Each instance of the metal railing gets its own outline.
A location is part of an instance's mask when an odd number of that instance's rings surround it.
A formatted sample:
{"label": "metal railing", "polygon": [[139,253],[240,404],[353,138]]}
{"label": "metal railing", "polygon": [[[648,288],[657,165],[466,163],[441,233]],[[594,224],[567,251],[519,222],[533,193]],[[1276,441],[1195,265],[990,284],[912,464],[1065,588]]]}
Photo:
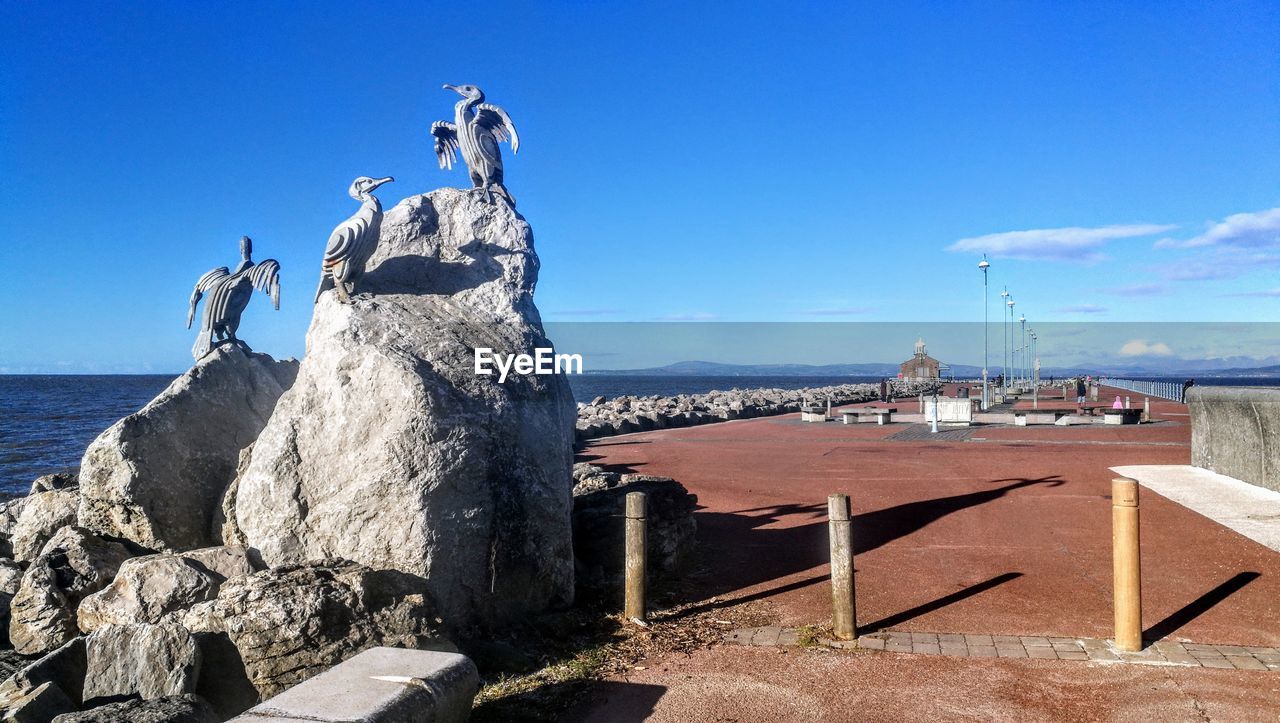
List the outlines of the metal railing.
{"label": "metal railing", "polygon": [[1099,378],[1099,384],[1135,392],[1143,395],[1185,403],[1184,392],[1184,384],[1180,382]]}

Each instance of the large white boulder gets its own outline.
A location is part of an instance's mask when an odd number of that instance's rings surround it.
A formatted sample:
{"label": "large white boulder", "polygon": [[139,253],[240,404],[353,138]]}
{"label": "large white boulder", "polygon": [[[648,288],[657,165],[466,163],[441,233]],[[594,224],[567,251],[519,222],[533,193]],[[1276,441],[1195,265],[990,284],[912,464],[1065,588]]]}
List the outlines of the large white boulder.
{"label": "large white boulder", "polygon": [[295,360],[274,361],[269,355],[246,352],[235,346],[225,344],[206,356],[139,411],[115,423],[91,444],[82,459],[80,477],[79,524],[101,534],[119,536],[156,551],[181,551],[222,543],[212,527],[225,489],[234,477],[240,450],[252,443],[271,415],[279,396],[291,383],[298,366]]}
{"label": "large white boulder", "polygon": [[529,224],[505,202],[487,203],[475,192],[443,189],[407,199],[386,213],[379,243],[352,304],[341,304],[332,292],[319,299],[307,337],[307,351],[294,386],[281,397],[270,421],[258,437],[240,477],[227,523],[272,566],[330,557],[350,559],[378,569],[393,569],[423,577],[443,618],[451,625],[486,624],[534,613],[572,600],[573,572],[570,525],[571,460],[574,408],[567,380],[561,375],[477,375],[474,349],[484,347],[506,354],[550,347],[532,298],[538,267]]}

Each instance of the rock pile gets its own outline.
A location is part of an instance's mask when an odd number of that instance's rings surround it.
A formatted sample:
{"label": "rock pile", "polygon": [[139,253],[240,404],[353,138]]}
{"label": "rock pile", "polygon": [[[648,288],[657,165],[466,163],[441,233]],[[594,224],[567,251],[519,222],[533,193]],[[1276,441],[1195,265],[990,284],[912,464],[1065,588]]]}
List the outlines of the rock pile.
{"label": "rock pile", "polygon": [[572,490],[573,402],[565,377],[513,374],[503,381],[474,373],[474,349],[484,346],[504,355],[550,347],[532,298],[539,265],[528,224],[507,203],[487,203],[474,193],[444,189],[407,199],[385,215],[378,244],[351,304],[325,293],[315,308],[305,362],[281,361],[226,344],[203,358],[145,407],[108,428],[85,452],[78,475],[43,476],[26,498],[0,503],[0,620],[14,649],[0,661],[12,673],[0,686],[0,713],[8,720],[223,720],[374,645],[452,650],[443,632],[481,628],[567,604],[573,599]]}
{"label": "rock pile", "polygon": [[573,516],[573,541],[580,588],[606,590],[620,594],[625,562],[624,526],[618,523],[625,509],[625,496],[631,492],[647,493],[648,562],[650,574],[658,577],[674,575],[683,569],[691,559],[695,545],[696,524],[692,514],[697,507],[697,497],[674,479],[657,476],[609,472],[600,467],[584,463],[574,465]]}
{"label": "rock pile", "polygon": [[[609,399],[598,397],[589,403],[579,405],[576,426],[577,442],[615,435],[798,412],[805,403],[824,406],[829,398],[834,405],[868,402],[879,398],[879,384],[844,384],[833,386],[796,389],[734,389],[727,391],[712,391],[705,394],[636,397],[622,396]],[[896,398],[913,397],[923,393],[929,393],[941,386],[939,381],[911,381],[894,379],[889,382],[890,396]]]}

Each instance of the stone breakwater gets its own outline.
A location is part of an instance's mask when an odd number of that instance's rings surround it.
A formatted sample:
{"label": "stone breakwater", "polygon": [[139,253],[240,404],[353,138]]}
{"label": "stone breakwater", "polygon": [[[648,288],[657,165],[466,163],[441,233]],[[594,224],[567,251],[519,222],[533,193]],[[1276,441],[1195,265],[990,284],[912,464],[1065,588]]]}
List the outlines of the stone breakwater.
{"label": "stone breakwater", "polygon": [[[683,394],[671,396],[621,396],[610,399],[600,397],[579,405],[575,436],[579,442],[616,435],[660,429],[681,427],[798,412],[806,404],[825,406],[829,398],[833,406],[874,401],[880,397],[879,384],[860,383],[796,389],[780,389],[776,388],[716,390],[703,394]],[[941,387],[941,381],[911,381],[894,379],[889,382],[890,398],[908,398],[931,392]]]}

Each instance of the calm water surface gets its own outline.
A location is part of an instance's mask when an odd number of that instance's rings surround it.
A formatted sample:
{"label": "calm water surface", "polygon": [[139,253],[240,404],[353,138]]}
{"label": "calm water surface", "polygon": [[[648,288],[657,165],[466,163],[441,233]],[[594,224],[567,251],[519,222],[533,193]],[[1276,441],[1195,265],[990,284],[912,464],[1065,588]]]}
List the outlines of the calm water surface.
{"label": "calm water surface", "polygon": [[[35,477],[77,466],[88,444],[114,422],[144,406],[171,382],[174,375],[0,375],[0,493],[25,493]],[[569,377],[577,401],[588,401],[596,396],[693,394],[736,388],[798,388],[862,382],[877,382],[879,378],[840,376],[658,376],[586,375]],[[1280,386],[1280,379],[1224,378],[1199,380],[1202,384],[1236,386]],[[1182,382],[1181,377],[1156,380]]]}

